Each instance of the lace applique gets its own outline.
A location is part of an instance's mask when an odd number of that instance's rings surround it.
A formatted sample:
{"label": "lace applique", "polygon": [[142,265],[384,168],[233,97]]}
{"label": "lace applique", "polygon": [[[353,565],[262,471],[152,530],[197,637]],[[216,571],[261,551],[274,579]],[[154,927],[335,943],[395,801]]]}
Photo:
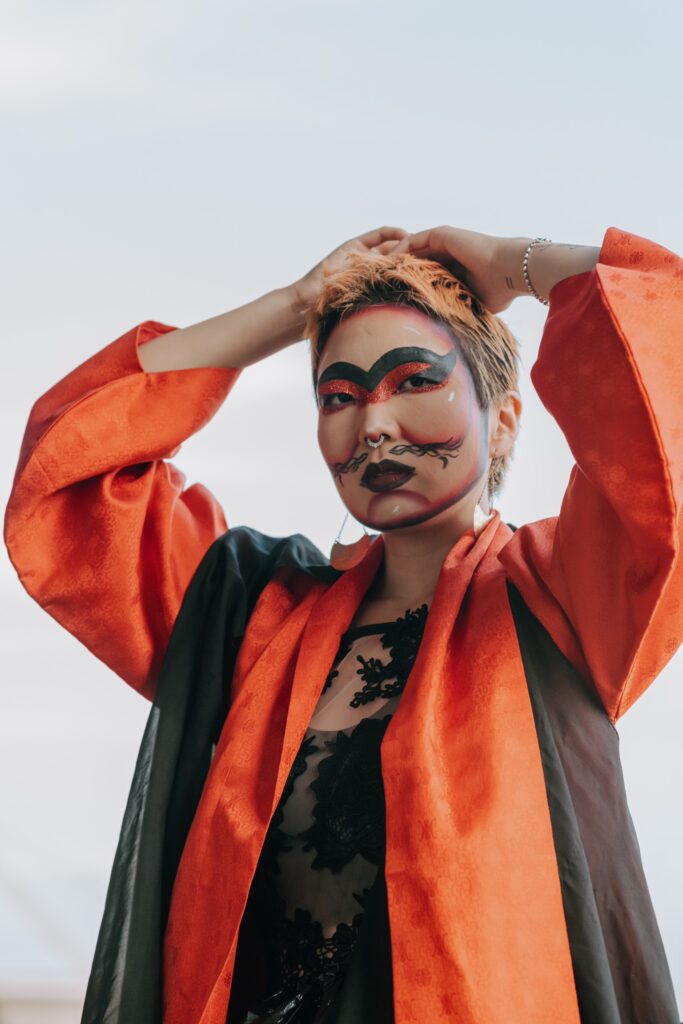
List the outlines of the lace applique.
{"label": "lace applique", "polygon": [[297,991],[311,975],[319,978],[323,988],[327,988],[348,965],[353,953],[360,925],[363,919],[369,890],[365,889],[362,895],[353,894],[363,908],[354,918],[350,925],[344,922],[340,923],[331,937],[323,937],[321,924],[313,920],[309,911],[297,907],[293,922],[286,917],[284,901],[281,901],[280,923],[277,929],[277,944],[280,951],[279,959],[280,973],[283,985],[290,990]]}
{"label": "lace applique", "polygon": [[332,684],[334,679],[339,675],[339,671],[335,669],[332,669],[329,674],[324,684],[322,689],[321,694],[325,693],[330,687]]}
{"label": "lace applique", "polygon": [[[350,648],[347,638],[347,634],[343,634],[341,641],[340,646],[335,658],[335,665],[339,663],[349,652]],[[339,676],[339,670],[333,667],[333,668],[328,675],[321,692],[322,695],[329,689],[332,684],[334,679]]]}
{"label": "lace applique", "polygon": [[[373,658],[366,660],[359,656],[358,660],[362,666],[358,673],[367,685],[355,694],[350,706],[357,708],[378,697],[391,697],[401,693],[404,687],[421,640],[428,611],[427,603],[415,610],[407,609],[404,617],[385,624],[381,642],[383,647],[390,649],[391,661],[386,665],[379,659]],[[363,627],[351,627],[343,637],[335,661],[335,666],[348,654],[350,647],[347,637]],[[338,677],[339,670],[333,667],[326,679],[321,692],[322,695],[332,686],[334,679]],[[391,678],[396,680],[382,689],[382,683]]]}
{"label": "lace applique", "polygon": [[381,719],[362,719],[349,735],[339,731],[335,739],[324,742],[331,754],[319,762],[318,777],[309,784],[317,799],[313,812],[315,823],[299,836],[306,841],[303,850],[317,850],[311,866],[316,869],[328,868],[337,874],[357,853],[376,866],[382,862],[385,836],[385,809],[380,756],[380,742],[392,716],[388,715]]}
{"label": "lace applique", "polygon": [[365,659],[359,655],[357,660],[362,664],[357,673],[364,682],[363,688],[355,693],[353,699],[349,702],[351,707],[357,708],[368,703],[377,698],[389,698],[402,693],[413,665],[423,632],[429,606],[425,604],[415,611],[407,610],[404,617],[388,624],[381,640],[382,647],[389,649],[391,659],[386,665],[378,658]]}
{"label": "lace applique", "polygon": [[[371,706],[379,698],[398,698],[405,686],[421,640],[428,609],[427,604],[391,622],[352,627],[342,636],[335,660],[320,695],[340,684],[336,714],[334,710],[334,694],[324,700],[322,710],[327,729],[310,725],[297,753],[269,826],[254,880],[274,984],[272,990],[245,1018],[253,1024],[305,1024],[319,1019],[320,1007],[333,1000],[346,972],[365,913],[367,894],[384,862],[386,838],[384,786],[382,781],[380,745],[397,704]],[[367,657],[356,656],[357,670],[350,652],[357,642]],[[368,655],[381,649],[389,653],[387,661]],[[355,691],[354,671],[363,680],[363,689]]]}
{"label": "lace applique", "polygon": [[296,779],[305,772],[307,758],[313,753],[318,752],[321,748],[315,744],[315,736],[311,735],[305,737],[297,753],[283,790],[282,796],[276,808],[271,820],[261,855],[262,863],[260,869],[275,875],[281,873],[278,858],[281,852],[289,851],[293,848],[287,835],[281,828],[284,817],[284,806],[292,795]]}

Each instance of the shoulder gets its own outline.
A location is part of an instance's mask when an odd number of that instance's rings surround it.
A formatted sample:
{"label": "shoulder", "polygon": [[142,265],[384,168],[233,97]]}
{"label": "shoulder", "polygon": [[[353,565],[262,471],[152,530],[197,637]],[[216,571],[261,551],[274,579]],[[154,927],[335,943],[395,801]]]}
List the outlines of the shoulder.
{"label": "shoulder", "polygon": [[226,578],[240,579],[248,586],[255,585],[260,589],[271,579],[277,570],[287,568],[301,571],[322,582],[333,583],[341,573],[330,565],[329,560],[311,540],[302,534],[298,533],[282,537],[268,535],[246,525],[240,525],[230,528],[213,542],[207,551],[197,571],[198,575],[206,575],[219,569]]}
{"label": "shoulder", "polygon": [[211,544],[198,566],[185,592],[173,632],[190,640],[193,645],[198,637],[216,637],[222,643],[242,637],[257,607],[261,607],[263,632],[272,634],[288,611],[305,598],[312,588],[325,589],[340,575],[312,542],[301,534],[275,538],[248,526],[237,526],[228,529]]}

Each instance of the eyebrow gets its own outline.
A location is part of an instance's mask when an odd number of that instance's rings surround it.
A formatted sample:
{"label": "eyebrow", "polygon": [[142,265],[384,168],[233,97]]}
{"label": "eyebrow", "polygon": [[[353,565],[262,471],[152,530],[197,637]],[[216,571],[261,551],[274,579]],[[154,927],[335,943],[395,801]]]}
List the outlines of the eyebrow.
{"label": "eyebrow", "polygon": [[341,361],[331,364],[320,376],[317,381],[317,387],[331,380],[347,380],[364,388],[369,392],[373,391],[388,372],[404,364],[417,362],[429,364],[437,371],[436,376],[439,381],[443,380],[450,374],[457,360],[457,352],[455,346],[447,353],[440,355],[432,350],[423,347],[403,346],[388,351],[376,360],[369,369],[365,370],[353,363]]}

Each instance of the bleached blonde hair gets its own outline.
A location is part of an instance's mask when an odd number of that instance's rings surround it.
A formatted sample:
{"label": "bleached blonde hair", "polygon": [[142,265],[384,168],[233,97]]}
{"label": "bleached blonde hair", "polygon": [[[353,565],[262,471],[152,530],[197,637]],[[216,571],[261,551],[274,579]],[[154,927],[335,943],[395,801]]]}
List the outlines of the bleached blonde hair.
{"label": "bleached blonde hair", "polygon": [[[511,331],[501,319],[487,310],[475,295],[440,263],[408,254],[349,253],[343,268],[327,276],[314,306],[308,311],[304,336],[310,340],[314,388],[317,378],[317,368],[324,348],[335,326],[352,312],[370,306],[390,304],[417,308],[433,319],[449,327],[471,374],[480,408],[487,409],[509,390],[518,390],[519,372],[519,346]],[[500,492],[513,452],[493,459],[489,470],[488,485],[490,499]]]}

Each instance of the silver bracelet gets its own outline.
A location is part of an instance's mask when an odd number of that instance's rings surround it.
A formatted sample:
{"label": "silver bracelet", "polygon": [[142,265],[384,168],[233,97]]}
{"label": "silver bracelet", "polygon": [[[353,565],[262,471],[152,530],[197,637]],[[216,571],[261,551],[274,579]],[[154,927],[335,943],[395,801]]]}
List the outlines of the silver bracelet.
{"label": "silver bracelet", "polygon": [[528,271],[528,263],[530,251],[537,242],[551,242],[550,238],[538,237],[533,239],[525,251],[523,259],[523,275],[528,288],[529,292],[542,303],[547,306],[549,305],[549,300],[544,298],[539,295],[530,282]]}

